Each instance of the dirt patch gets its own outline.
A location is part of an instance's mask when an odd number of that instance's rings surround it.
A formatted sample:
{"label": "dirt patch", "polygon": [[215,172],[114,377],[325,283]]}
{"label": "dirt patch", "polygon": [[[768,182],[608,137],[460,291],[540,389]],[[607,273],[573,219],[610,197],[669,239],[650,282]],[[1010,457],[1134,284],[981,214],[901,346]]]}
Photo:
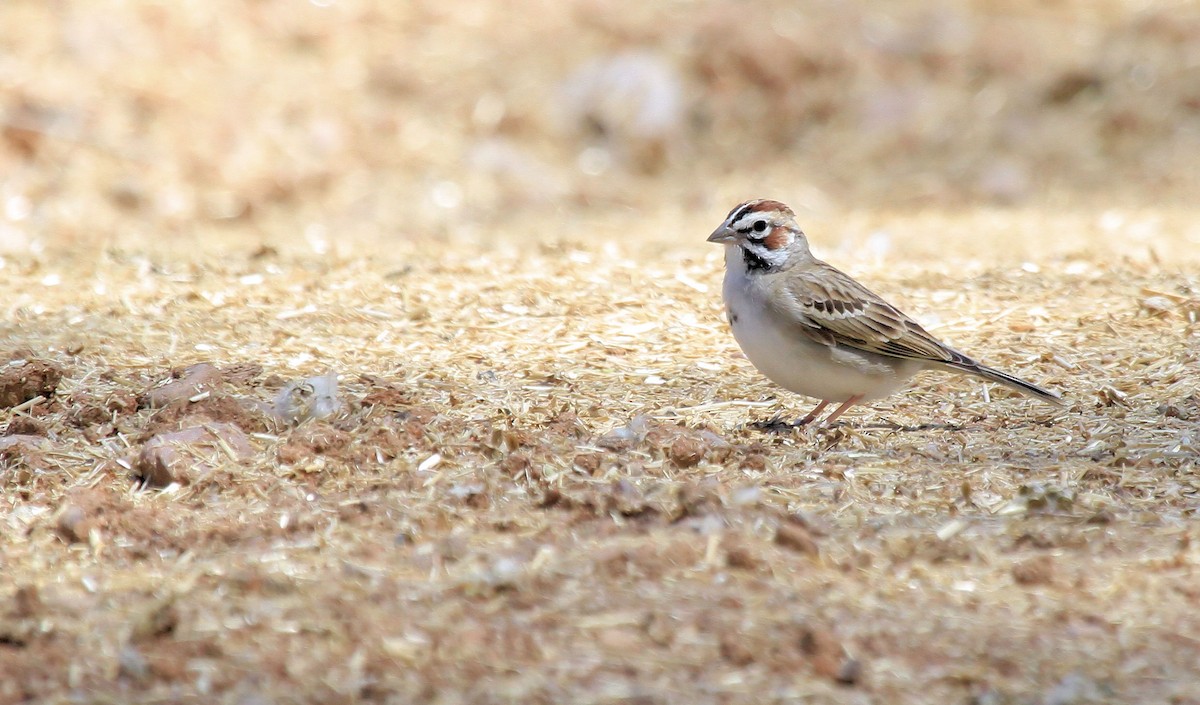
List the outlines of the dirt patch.
{"label": "dirt patch", "polygon": [[229,423],[248,433],[265,433],[271,426],[271,419],[254,402],[225,395],[211,396],[195,401],[184,399],[173,402],[150,417],[143,433],[146,437],[170,430],[176,430],[192,424],[210,422]]}
{"label": "dirt patch", "polygon": [[[323,700],[380,697],[484,699],[499,687],[536,702],[596,689],[630,698],[660,680],[681,692],[727,692],[731,701],[753,701],[765,690],[923,702],[932,691],[944,699],[1133,691],[1111,672],[1130,665],[1129,649],[1155,656],[1136,672],[1179,684],[1194,655],[1175,635],[1193,619],[1187,565],[1196,544],[1186,520],[1198,491],[1191,473],[1194,335],[1186,312],[1151,313],[1126,288],[1177,291],[1197,283],[1146,268],[1026,281],[1013,270],[962,281],[962,345],[1065,391],[1071,406],[1057,417],[1014,397],[988,399],[968,379],[928,376],[902,394],[860,409],[838,428],[762,430],[760,421],[801,416],[808,404],[785,397],[736,356],[714,299],[698,310],[687,281],[715,281],[720,262],[696,260],[651,291],[655,306],[605,309],[567,321],[510,314],[519,334],[463,327],[463,312],[450,300],[428,306],[418,347],[407,330],[388,343],[406,349],[404,368],[383,374],[395,355],[384,346],[355,370],[352,351],[308,368],[217,358],[202,389],[181,362],[174,374],[158,361],[132,370],[84,356],[65,370],[52,399],[11,415],[0,443],[0,488],[11,501],[5,552],[10,585],[0,644],[14,677],[1,686],[8,700],[49,692],[71,662],[88,688],[119,687],[142,696],[188,687],[215,662],[203,686],[230,699],[305,683]],[[337,412],[323,420],[287,421],[271,412],[280,392],[340,365]],[[486,290],[498,279],[521,281],[536,266],[515,257],[454,265],[411,291]],[[558,302],[581,310],[614,293],[609,283],[580,288],[573,282],[616,279],[622,263],[563,263]],[[1046,316],[1009,327],[985,326],[1002,281],[1019,281],[1011,306],[1047,306]],[[954,278],[938,273],[929,285],[916,272],[876,275],[885,287],[925,301]],[[162,409],[136,403],[159,380],[188,382]],[[475,359],[445,350],[439,335],[452,335],[462,350],[490,350],[484,377]],[[663,336],[673,352],[620,337],[625,326]],[[212,330],[254,330],[238,324],[249,309],[227,306]],[[269,297],[284,311],[299,310],[308,294],[280,288]],[[104,329],[103,343],[141,351],[141,335]],[[191,309],[162,324],[206,338]],[[609,344],[560,367],[563,353],[599,337]],[[182,301],[196,283],[162,278],[156,288]],[[646,329],[665,309],[694,327]],[[211,265],[205,287],[245,275]],[[356,331],[348,324],[329,328],[326,348]],[[326,270],[351,282],[364,264]],[[1077,312],[1077,299],[1107,310],[1103,317]],[[354,297],[336,305],[349,313],[371,303]],[[542,326],[559,331],[557,343],[540,342]],[[1032,347],[1048,353],[1018,358],[1009,351]]]}

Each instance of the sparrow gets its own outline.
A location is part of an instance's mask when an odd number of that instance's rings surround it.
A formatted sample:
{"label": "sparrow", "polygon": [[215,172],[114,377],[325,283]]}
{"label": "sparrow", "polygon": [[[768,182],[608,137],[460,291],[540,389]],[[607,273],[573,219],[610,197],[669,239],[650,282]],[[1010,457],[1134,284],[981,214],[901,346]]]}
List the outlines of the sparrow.
{"label": "sparrow", "polygon": [[798,422],[798,426],[813,422],[830,403],[840,405],[825,419],[824,426],[833,422],[855,404],[885,397],[902,388],[918,371],[937,370],[970,374],[1002,384],[1057,406],[1064,403],[1058,394],[978,362],[939,341],[914,320],[846,274],[814,256],[792,210],[780,201],[761,199],[738,204],[707,240],[725,246],[725,270],[723,296],[733,335],[750,362],[771,381],[788,390],[821,400],[814,410]]}

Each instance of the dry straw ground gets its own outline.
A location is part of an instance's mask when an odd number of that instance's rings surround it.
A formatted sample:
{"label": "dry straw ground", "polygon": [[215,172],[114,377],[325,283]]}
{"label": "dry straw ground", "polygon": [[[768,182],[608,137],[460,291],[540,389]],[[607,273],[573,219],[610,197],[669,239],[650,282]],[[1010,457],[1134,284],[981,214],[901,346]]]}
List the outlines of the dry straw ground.
{"label": "dry straw ground", "polygon": [[[1185,2],[895,4],[674,2],[636,9],[607,2],[52,3],[17,0],[0,5],[0,287],[4,303],[0,379],[0,702],[1022,703],[1200,703],[1198,372],[1200,124],[1200,10]],[[719,310],[720,253],[702,239],[739,198],[763,195],[792,202],[819,251],[979,358],[1061,391],[1071,402],[1060,412],[969,379],[932,375],[830,430],[766,434],[753,423],[808,407],[764,381],[737,352]],[[340,375],[336,414],[304,420],[322,390],[307,378]]]}

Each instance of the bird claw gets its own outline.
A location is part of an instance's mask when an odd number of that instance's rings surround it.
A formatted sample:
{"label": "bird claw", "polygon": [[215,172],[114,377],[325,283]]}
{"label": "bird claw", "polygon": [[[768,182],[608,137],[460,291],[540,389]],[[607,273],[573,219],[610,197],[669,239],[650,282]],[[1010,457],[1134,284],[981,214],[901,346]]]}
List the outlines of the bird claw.
{"label": "bird claw", "polygon": [[777,415],[766,421],[757,421],[752,423],[752,427],[763,432],[776,434],[789,433],[797,426],[782,419],[781,415]]}
{"label": "bird claw", "polygon": [[804,418],[790,422],[782,419],[782,415],[777,415],[768,420],[754,422],[750,425],[757,430],[768,433],[777,434],[790,433],[800,429],[811,428],[820,429],[825,427],[820,424],[812,424],[810,419]]}

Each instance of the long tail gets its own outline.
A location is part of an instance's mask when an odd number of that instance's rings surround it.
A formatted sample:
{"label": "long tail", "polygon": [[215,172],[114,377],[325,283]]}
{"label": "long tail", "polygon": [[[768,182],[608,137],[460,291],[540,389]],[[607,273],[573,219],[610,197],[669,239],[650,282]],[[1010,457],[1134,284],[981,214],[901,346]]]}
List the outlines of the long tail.
{"label": "long tail", "polygon": [[996,369],[976,363],[972,365],[964,364],[949,365],[953,369],[968,373],[993,381],[1000,383],[1043,401],[1058,406],[1062,406],[1066,404],[1065,400],[1058,394]]}

